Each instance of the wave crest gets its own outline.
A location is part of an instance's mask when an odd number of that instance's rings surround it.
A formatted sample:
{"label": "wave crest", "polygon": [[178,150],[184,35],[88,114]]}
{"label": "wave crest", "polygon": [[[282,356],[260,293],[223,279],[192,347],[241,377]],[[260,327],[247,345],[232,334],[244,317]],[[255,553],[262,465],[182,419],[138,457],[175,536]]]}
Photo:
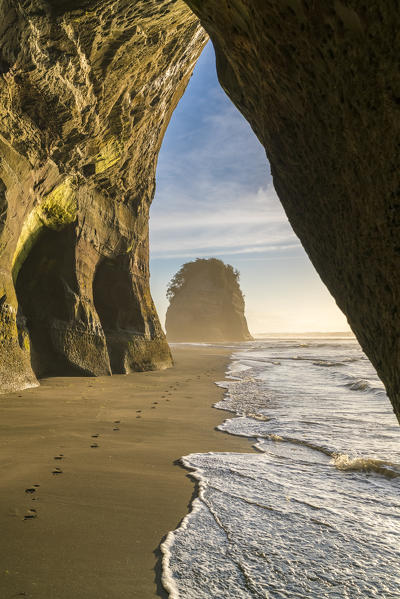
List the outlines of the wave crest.
{"label": "wave crest", "polygon": [[344,365],[343,362],[337,362],[325,360],[315,360],[317,361],[313,361],[313,365],[327,367],[333,367],[342,366]]}
{"label": "wave crest", "polygon": [[368,391],[371,387],[371,386],[368,381],[364,379],[360,379],[352,383],[348,383],[348,387],[352,390],[361,391]]}
{"label": "wave crest", "polygon": [[338,470],[352,472],[373,472],[384,476],[391,479],[396,478],[400,476],[400,472],[396,470],[396,464],[390,462],[377,459],[360,457],[352,458],[346,454],[333,454],[332,456],[333,464]]}

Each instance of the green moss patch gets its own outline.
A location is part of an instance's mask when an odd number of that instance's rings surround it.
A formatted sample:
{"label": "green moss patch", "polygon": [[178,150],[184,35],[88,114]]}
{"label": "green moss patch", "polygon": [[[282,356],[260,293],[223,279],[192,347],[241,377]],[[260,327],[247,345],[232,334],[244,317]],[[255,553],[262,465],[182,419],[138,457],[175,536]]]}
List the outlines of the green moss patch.
{"label": "green moss patch", "polygon": [[33,209],[24,223],[21,232],[13,258],[12,268],[14,281],[15,281],[21,267],[39,236],[42,231],[45,227],[55,230],[61,230],[66,226],[74,222],[77,215],[77,203],[75,190],[72,177],[68,177],[66,180],[52,190],[49,194],[45,196],[44,201]]}
{"label": "green moss patch", "polygon": [[98,174],[103,172],[111,167],[119,161],[121,157],[123,145],[119,140],[112,136],[105,144],[100,147],[100,151],[95,157],[95,173]]}

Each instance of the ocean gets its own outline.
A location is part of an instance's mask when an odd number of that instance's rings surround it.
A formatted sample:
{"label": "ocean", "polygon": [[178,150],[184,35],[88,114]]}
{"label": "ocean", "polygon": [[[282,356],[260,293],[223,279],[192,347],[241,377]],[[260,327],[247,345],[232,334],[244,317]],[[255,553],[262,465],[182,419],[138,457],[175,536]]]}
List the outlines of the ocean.
{"label": "ocean", "polygon": [[214,407],[231,413],[219,427],[222,433],[248,437],[254,448],[254,453],[218,453],[192,454],[182,458],[182,463],[198,482],[198,496],[178,529],[169,533],[163,545],[163,583],[171,599],[279,598],[344,599],[367,598],[391,599],[400,598],[400,429],[381,382],[354,337],[304,336],[264,339],[245,343],[234,348],[226,379],[217,383],[226,390],[224,399]]}

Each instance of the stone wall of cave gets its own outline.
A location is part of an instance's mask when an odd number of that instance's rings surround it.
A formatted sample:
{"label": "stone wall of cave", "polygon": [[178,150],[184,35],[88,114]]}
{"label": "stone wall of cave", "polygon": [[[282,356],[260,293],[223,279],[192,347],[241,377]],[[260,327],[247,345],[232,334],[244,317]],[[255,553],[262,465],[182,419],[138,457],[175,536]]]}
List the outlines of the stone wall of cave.
{"label": "stone wall of cave", "polygon": [[78,1],[28,0],[22,3],[0,0],[0,380],[0,392],[35,385],[38,377],[50,375],[98,375],[161,368],[171,365],[170,353],[149,290],[148,249],[148,212],[153,196],[157,155],[171,115],[184,90],[207,37],[196,18],[181,0],[159,2],[155,0],[94,0]]}
{"label": "stone wall of cave", "polygon": [[385,385],[397,416],[400,421],[400,157],[400,67],[399,5],[395,0],[328,0],[321,2],[300,0],[187,0],[213,41],[217,56],[217,68],[221,85],[249,122],[267,152],[276,190],[292,225],[320,276],[347,317],[350,325]]}

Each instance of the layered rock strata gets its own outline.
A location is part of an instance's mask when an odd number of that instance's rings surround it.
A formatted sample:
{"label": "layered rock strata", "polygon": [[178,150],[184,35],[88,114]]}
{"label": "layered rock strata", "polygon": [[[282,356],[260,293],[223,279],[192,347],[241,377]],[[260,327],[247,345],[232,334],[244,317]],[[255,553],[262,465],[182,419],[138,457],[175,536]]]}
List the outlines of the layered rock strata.
{"label": "layered rock strata", "polygon": [[170,353],[149,292],[148,248],[148,213],[153,194],[156,159],[169,118],[183,92],[207,37],[195,17],[181,0],[159,2],[155,0],[29,0],[22,2],[0,1],[0,391],[35,385],[37,377],[49,374],[76,374],[97,375],[166,367],[171,364]]}
{"label": "layered rock strata", "polygon": [[219,79],[224,89],[249,122],[267,151],[276,189],[291,223],[318,272],[346,316],[357,337],[385,385],[397,416],[400,421],[400,144],[400,47],[398,3],[393,0],[329,0],[322,2],[303,0],[187,0],[209,34],[216,48]]}
{"label": "layered rock strata", "polygon": [[167,337],[169,341],[215,342],[230,341],[241,341],[253,339],[249,332],[244,312],[245,308],[244,298],[239,285],[237,272],[230,266],[217,259],[197,259],[196,261],[185,264],[175,276],[169,287],[170,304],[166,316],[166,325]]}

